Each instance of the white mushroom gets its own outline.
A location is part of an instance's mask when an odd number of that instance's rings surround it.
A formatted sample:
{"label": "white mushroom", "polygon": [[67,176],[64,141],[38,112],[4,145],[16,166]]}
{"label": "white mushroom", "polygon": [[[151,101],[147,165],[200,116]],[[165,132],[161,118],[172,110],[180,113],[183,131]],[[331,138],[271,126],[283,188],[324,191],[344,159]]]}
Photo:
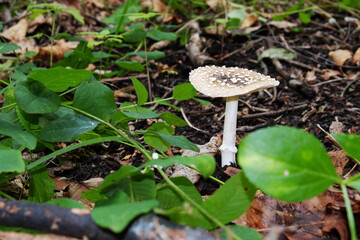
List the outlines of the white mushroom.
{"label": "white mushroom", "polygon": [[235,156],[237,149],[235,145],[236,135],[237,116],[238,106],[238,96],[247,94],[271,87],[279,85],[279,82],[273,78],[247,69],[235,67],[229,67],[205,66],[192,70],[190,73],[189,79],[192,84],[197,90],[205,95],[212,97],[226,97],[225,117],[223,138],[223,142],[219,149],[222,153],[222,167],[226,165],[230,165],[231,162],[235,162]]}

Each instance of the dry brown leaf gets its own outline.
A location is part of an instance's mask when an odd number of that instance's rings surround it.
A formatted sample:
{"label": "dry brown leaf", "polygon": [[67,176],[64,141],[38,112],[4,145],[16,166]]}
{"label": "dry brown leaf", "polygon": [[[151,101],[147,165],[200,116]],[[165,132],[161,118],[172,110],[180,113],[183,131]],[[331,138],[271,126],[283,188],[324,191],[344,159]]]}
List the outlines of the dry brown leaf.
{"label": "dry brown leaf", "polygon": [[94,6],[96,6],[98,8],[104,8],[104,0],[86,0],[87,3],[94,4]]}
{"label": "dry brown leaf", "polygon": [[201,174],[199,172],[192,169],[186,166],[179,164],[175,164],[170,167],[166,169],[165,173],[171,178],[175,177],[179,177],[182,176],[187,178],[194,184],[201,178]]}
{"label": "dry brown leaf", "polygon": [[219,147],[221,143],[221,139],[220,135],[216,135],[212,137],[211,138],[208,143],[207,143],[203,145],[197,145],[197,146],[200,150],[201,151],[197,152],[190,150],[185,149],[181,151],[183,157],[184,156],[191,157],[201,155],[210,155],[214,157],[218,150],[218,146]]}
{"label": "dry brown leaf", "polygon": [[149,51],[160,50],[168,46],[169,46],[170,42],[171,41],[165,40],[164,41],[160,41],[156,42],[150,46]]}
{"label": "dry brown leaf", "polygon": [[52,178],[56,185],[55,186],[55,190],[58,191],[65,191],[68,187],[69,185],[68,178],[64,177],[55,177],[53,178]]}
{"label": "dry brown leaf", "polygon": [[342,150],[335,150],[328,152],[328,153],[336,169],[337,174],[341,176],[343,176],[344,169],[349,160],[349,158],[346,153]]}
{"label": "dry brown leaf", "polygon": [[19,20],[19,22],[3,32],[1,35],[5,38],[9,40],[10,42],[15,43],[25,39],[26,37],[27,32],[28,28],[28,18],[26,17]]}
{"label": "dry brown leaf", "polygon": [[351,62],[353,65],[358,65],[359,67],[360,63],[360,47],[359,47],[354,54]]}
{"label": "dry brown leaf", "polygon": [[340,50],[337,50],[329,52],[329,55],[335,63],[341,66],[344,65],[344,64],[347,60],[352,58],[352,53],[348,50],[338,49]]}
{"label": "dry brown leaf", "polygon": [[[70,42],[66,42],[65,40],[61,39],[56,42],[56,43],[53,47],[53,63],[55,63],[63,59],[64,55],[67,51],[75,49],[78,43]],[[51,47],[49,44],[48,46],[42,47],[39,50],[38,54],[35,56],[34,56],[32,60],[34,61],[38,59],[42,59],[44,61],[50,61],[50,57]]]}
{"label": "dry brown leaf", "polygon": [[174,14],[174,10],[166,5],[167,4],[163,2],[165,1],[159,0],[152,0],[153,6],[153,11],[162,14],[163,16],[162,15],[163,22],[168,22],[174,20],[179,23],[181,22],[181,19],[177,18],[178,17]]}
{"label": "dry brown leaf", "polygon": [[255,24],[257,22],[258,18],[258,16],[254,14],[249,14],[243,21],[241,24],[240,29],[248,28]]}
{"label": "dry brown leaf", "polygon": [[270,21],[268,24],[271,26],[273,26],[279,29],[285,29],[293,27],[297,27],[297,24],[292,22],[284,21]]}
{"label": "dry brown leaf", "polygon": [[224,8],[223,1],[224,0],[207,0],[206,2],[206,6],[207,4],[212,10],[216,12],[217,11]]}
{"label": "dry brown leaf", "polygon": [[311,69],[313,70],[307,72],[305,76],[305,80],[308,82],[312,82],[316,80],[317,78],[315,72],[315,68]]}
{"label": "dry brown leaf", "polygon": [[343,123],[342,123],[338,121],[333,121],[330,126],[329,128],[329,132],[332,134],[335,133],[339,134],[343,133],[344,126]]}
{"label": "dry brown leaf", "polygon": [[339,234],[341,240],[346,240],[350,239],[349,236],[348,228],[348,224],[345,218],[340,214],[333,214],[335,215],[326,216],[324,220],[326,223],[322,229],[325,233],[326,232],[330,233],[331,231],[336,230]]}
{"label": "dry brown leaf", "polygon": [[231,177],[235,175],[240,172],[242,171],[240,169],[229,166],[229,168],[228,166],[224,172],[226,174]]}
{"label": "dry brown leaf", "polygon": [[39,47],[36,43],[35,39],[28,39],[26,38],[16,43],[17,45],[21,47],[21,49],[18,49],[14,51],[17,53],[24,53],[30,51],[34,52],[38,52],[39,51]]}
{"label": "dry brown leaf", "polygon": [[38,26],[46,24],[47,25],[48,25],[50,29],[50,27],[52,24],[52,17],[46,17],[42,14],[38,16],[35,19],[30,21],[29,24],[28,29],[28,33],[31,34],[36,30]]}
{"label": "dry brown leaf", "polygon": [[340,71],[336,70],[329,69],[325,69],[323,72],[323,74],[321,76],[322,79],[326,81],[330,79],[332,77],[336,76],[340,76],[343,74]]}
{"label": "dry brown leaf", "polygon": [[85,186],[89,189],[97,188],[98,187],[104,182],[104,178],[93,178],[86,180],[82,182],[84,185]]}

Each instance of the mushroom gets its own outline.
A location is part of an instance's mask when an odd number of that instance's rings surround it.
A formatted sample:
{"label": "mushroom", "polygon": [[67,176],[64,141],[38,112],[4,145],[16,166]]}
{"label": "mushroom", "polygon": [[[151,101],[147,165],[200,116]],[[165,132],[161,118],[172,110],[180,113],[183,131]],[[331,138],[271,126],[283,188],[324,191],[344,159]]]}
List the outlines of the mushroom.
{"label": "mushroom", "polygon": [[279,82],[273,78],[244,68],[232,67],[204,66],[193,70],[190,72],[189,79],[194,88],[205,95],[212,97],[225,97],[226,101],[224,127],[223,142],[219,149],[222,153],[221,159],[222,167],[228,165],[232,162],[235,162],[235,155],[237,151],[237,147],[235,146],[236,134],[238,103],[238,96],[247,94],[271,87],[279,85]]}

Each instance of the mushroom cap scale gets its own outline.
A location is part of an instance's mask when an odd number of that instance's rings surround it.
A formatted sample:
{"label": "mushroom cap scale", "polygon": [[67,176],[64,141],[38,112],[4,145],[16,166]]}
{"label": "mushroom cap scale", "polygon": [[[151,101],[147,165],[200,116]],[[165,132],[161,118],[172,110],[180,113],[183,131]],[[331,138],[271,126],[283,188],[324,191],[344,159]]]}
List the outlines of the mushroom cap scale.
{"label": "mushroom cap scale", "polygon": [[189,79],[194,88],[205,95],[212,97],[228,97],[248,94],[254,92],[271,87],[279,85],[279,81],[275,80],[275,79],[265,75],[244,68],[232,67],[227,67],[209,66],[205,66],[192,70],[190,73]]}

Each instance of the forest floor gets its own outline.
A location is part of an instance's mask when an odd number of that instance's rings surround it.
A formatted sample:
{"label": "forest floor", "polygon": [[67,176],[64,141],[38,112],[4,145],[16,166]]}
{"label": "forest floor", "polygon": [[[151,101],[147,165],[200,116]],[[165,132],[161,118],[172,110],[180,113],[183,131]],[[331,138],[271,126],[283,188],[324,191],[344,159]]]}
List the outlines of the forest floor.
{"label": "forest floor", "polygon": [[[192,49],[189,45],[182,45],[179,40],[171,42],[161,49],[166,54],[163,59],[150,61],[149,70],[153,97],[165,98],[170,96],[174,86],[189,81],[189,72],[200,65],[235,66],[254,70],[277,79],[281,83],[278,87],[239,97],[237,142],[248,134],[258,129],[276,125],[297,127],[308,131],[322,142],[330,154],[340,176],[352,176],[360,172],[360,168],[342,152],[328,133],[360,133],[360,20],[348,12],[332,8],[327,10],[335,21],[320,11],[313,12],[310,23],[302,24],[297,15],[288,16],[283,21],[255,22],[246,28],[229,30],[206,28],[205,22],[197,21],[199,27],[190,28],[189,35],[199,34],[200,56],[191,54]],[[282,226],[280,239],[349,239],[345,209],[340,192],[334,187],[323,194],[302,203],[285,203],[278,201],[259,192],[247,213],[233,223],[253,227],[263,233],[268,233],[268,228],[275,226]],[[83,181],[102,178],[126,164],[137,166],[143,163],[144,159],[140,152],[116,143],[105,143],[101,145],[91,146],[63,155],[64,159],[71,161],[59,166],[52,163],[48,164],[52,177],[56,181],[58,193],[76,199],[84,188]],[[162,104],[155,107],[159,112],[170,112],[188,121],[189,126],[175,128],[176,135],[182,135],[197,145],[203,145],[213,141],[215,145],[219,146],[223,129],[225,98],[212,99],[199,93],[196,97],[212,102],[210,106],[205,106],[194,100],[171,102],[177,107],[182,108],[182,113]],[[146,73],[128,73],[120,77],[103,79],[113,90],[117,102],[132,101],[136,98],[129,76],[135,76],[147,86]],[[218,165],[215,176],[224,181],[240,170],[236,163],[231,166],[221,168],[219,151],[215,155]],[[83,13],[84,17],[93,27],[87,31],[94,31],[103,27],[98,20],[93,18],[97,13],[104,11],[93,6]],[[195,184],[202,195],[210,195],[219,187],[217,183],[201,179]],[[80,30],[71,24],[71,19],[64,18],[57,30],[72,33]],[[148,128],[156,120],[146,119],[131,122],[130,127],[139,130]],[[268,48],[287,50],[274,57],[257,58]],[[359,213],[359,193],[350,191],[354,212]],[[45,22],[35,26],[32,35],[44,31],[49,31],[49,24]],[[181,154],[181,149],[173,147],[167,151],[168,156]],[[48,42],[35,41],[38,47],[46,46]],[[297,55],[291,59],[283,56],[289,52]],[[318,219],[325,219],[329,224],[320,224]],[[190,26],[196,21],[180,23]],[[172,21],[184,21],[180,18]],[[355,219],[360,220],[358,214]]]}

